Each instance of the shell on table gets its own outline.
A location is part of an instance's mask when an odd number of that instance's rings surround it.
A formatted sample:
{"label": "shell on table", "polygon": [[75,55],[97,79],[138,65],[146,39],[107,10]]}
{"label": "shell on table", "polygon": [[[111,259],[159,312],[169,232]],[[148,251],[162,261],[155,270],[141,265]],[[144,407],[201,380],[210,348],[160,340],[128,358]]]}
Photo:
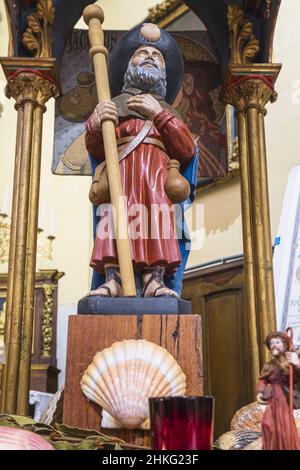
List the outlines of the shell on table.
{"label": "shell on table", "polygon": [[[261,428],[261,424],[266,407],[266,405],[261,404],[258,402],[254,402],[243,407],[237,411],[232,420],[231,425],[231,431],[221,435],[216,443],[216,447],[225,450],[261,450],[262,446]],[[293,413],[298,433],[300,436],[300,409],[295,409]]]}
{"label": "shell on table", "polygon": [[[266,410],[266,405],[261,404],[258,402],[254,402],[243,407],[237,411],[233,418],[231,422],[231,430],[240,430],[244,429],[256,431],[261,433],[261,424],[265,410]],[[293,413],[297,429],[300,434],[300,409],[294,409]]]}
{"label": "shell on table", "polygon": [[103,414],[102,427],[117,427],[131,429],[145,427],[149,416],[148,397],[180,396],[185,394],[186,386],[186,379],[185,375],[175,359],[167,350],[149,341],[132,339],[118,342],[96,354],[84,374],[81,381],[81,388],[86,397],[99,405],[105,410]]}
{"label": "shell on table", "polygon": [[260,404],[259,402],[254,402],[243,407],[236,412],[231,422],[231,430],[250,430],[254,431],[261,432],[261,422],[267,405]]}
{"label": "shell on table", "polygon": [[260,439],[261,433],[255,431],[251,430],[233,430],[223,434],[215,443],[215,447],[222,450],[240,450],[244,449]]}
{"label": "shell on table", "polygon": [[256,450],[254,451],[261,450],[262,450],[262,446],[263,442],[262,441],[262,437],[259,437],[259,438],[255,440],[242,449],[243,450],[249,451]]}
{"label": "shell on table", "polygon": [[33,433],[33,432],[9,426],[0,426],[0,450],[55,450],[53,446],[45,439],[37,434]]}

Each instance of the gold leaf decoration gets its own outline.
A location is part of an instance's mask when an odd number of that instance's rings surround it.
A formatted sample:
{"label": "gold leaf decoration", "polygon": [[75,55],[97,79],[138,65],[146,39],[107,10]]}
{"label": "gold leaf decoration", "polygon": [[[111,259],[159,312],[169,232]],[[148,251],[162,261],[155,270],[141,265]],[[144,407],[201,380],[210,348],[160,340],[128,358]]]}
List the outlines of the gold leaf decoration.
{"label": "gold leaf decoration", "polygon": [[54,19],[55,9],[52,3],[52,0],[40,0],[38,4],[37,3],[36,13],[39,18],[42,19],[46,20],[49,24],[53,24]]}
{"label": "gold leaf decoration", "polygon": [[42,333],[42,339],[43,351],[42,353],[44,357],[51,357],[52,345],[53,329],[52,325],[53,307],[53,293],[55,289],[55,286],[51,284],[43,284],[44,298],[44,302],[42,312],[42,323],[41,327]]}
{"label": "gold leaf decoration", "polygon": [[245,63],[250,61],[247,61],[247,58],[250,59],[254,58],[259,51],[259,49],[258,42],[254,36],[248,41],[246,49],[245,47],[242,54],[242,63]]}
{"label": "gold leaf decoration", "polygon": [[36,51],[36,56],[39,57],[40,55],[40,43],[37,39],[28,28],[26,32],[24,33],[23,38],[24,44],[26,41],[26,46],[28,50],[32,51]]}
{"label": "gold leaf decoration", "polygon": [[246,19],[245,13],[238,4],[228,4],[228,13],[227,18],[230,34],[229,43],[230,41],[231,57],[230,63],[234,64],[251,63],[259,51],[259,43],[253,32],[253,24]]}
{"label": "gold leaf decoration", "polygon": [[229,4],[228,9],[228,25],[231,31],[232,30],[238,25],[236,24],[238,24],[242,23],[244,18],[244,13],[242,9],[236,4]]}
{"label": "gold leaf decoration", "polygon": [[41,25],[39,21],[34,14],[30,15],[29,15],[27,19],[28,25],[29,28],[35,33],[39,33],[41,30]]}
{"label": "gold leaf decoration", "polygon": [[148,10],[148,20],[154,23],[158,22],[163,17],[168,14],[181,4],[182,4],[182,0],[166,0],[156,5]]}
{"label": "gold leaf decoration", "polygon": [[52,26],[54,19],[55,9],[51,0],[39,0],[35,11],[27,17],[27,22],[28,26],[23,35],[23,43],[26,48],[34,53],[34,56],[40,58],[50,58],[52,54]]}

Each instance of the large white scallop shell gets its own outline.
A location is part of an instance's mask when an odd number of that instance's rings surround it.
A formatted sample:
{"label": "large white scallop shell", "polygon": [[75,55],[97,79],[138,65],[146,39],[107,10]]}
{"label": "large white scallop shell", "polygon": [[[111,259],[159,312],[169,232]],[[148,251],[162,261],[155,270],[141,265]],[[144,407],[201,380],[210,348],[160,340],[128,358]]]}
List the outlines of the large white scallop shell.
{"label": "large white scallop shell", "polygon": [[99,405],[108,413],[103,413],[102,427],[118,427],[130,429],[145,427],[144,422],[149,418],[148,397],[180,396],[185,394],[186,386],[186,377],[173,356],[165,349],[155,344],[145,340],[137,340],[131,339],[115,343],[109,348],[97,353],[81,379],[81,388],[86,397]]}

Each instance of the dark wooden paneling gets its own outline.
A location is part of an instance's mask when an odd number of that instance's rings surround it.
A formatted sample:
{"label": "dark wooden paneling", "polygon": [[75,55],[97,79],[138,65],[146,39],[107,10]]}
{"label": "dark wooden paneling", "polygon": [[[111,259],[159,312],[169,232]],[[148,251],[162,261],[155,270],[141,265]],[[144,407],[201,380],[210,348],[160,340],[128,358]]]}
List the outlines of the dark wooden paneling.
{"label": "dark wooden paneling", "polygon": [[204,394],[214,395],[216,402],[215,425],[215,438],[230,429],[230,422],[236,410],[251,400],[249,382],[247,371],[249,362],[248,351],[248,335],[245,308],[243,262],[235,262],[195,272],[192,277],[184,280],[183,297],[192,301],[192,309],[202,315],[204,367]]}
{"label": "dark wooden paneling", "polygon": [[206,310],[203,319],[205,325],[204,329],[207,334],[205,353],[207,355],[206,362],[210,368],[208,378],[207,391],[216,397],[216,406],[215,435],[218,436],[225,430],[229,430],[231,421],[234,411],[238,409],[248,401],[244,395],[245,394],[248,398],[247,387],[248,382],[245,367],[245,359],[243,355],[243,348],[244,326],[240,313],[242,308],[241,303],[241,291],[230,291],[210,296],[206,300]]}

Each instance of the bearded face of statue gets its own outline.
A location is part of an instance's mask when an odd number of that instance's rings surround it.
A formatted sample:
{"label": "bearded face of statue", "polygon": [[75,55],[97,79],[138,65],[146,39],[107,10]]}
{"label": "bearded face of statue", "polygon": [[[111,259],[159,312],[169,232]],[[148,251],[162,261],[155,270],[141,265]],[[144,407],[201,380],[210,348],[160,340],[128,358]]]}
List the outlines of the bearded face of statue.
{"label": "bearded face of statue", "polygon": [[280,337],[276,337],[278,338],[272,338],[270,341],[270,351],[273,357],[278,357],[282,354],[287,350],[286,344],[284,343]]}
{"label": "bearded face of statue", "polygon": [[123,91],[129,88],[137,88],[141,90],[158,94],[164,98],[166,95],[166,87],[167,89],[166,76],[165,61],[163,56],[159,50],[151,46],[141,46],[136,50],[131,59],[124,77],[124,84]]}

